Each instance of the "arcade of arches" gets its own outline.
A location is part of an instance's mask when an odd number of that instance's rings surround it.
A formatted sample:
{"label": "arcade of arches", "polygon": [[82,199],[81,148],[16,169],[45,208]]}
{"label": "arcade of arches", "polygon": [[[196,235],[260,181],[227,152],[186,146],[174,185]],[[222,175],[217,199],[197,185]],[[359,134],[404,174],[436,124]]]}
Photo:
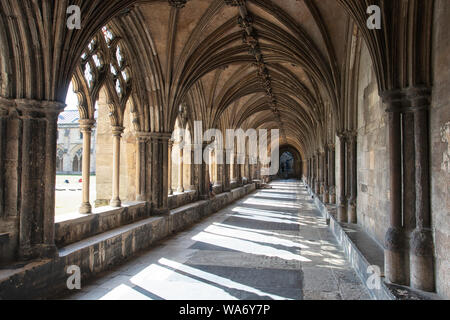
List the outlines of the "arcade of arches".
{"label": "arcade of arches", "polygon": [[[161,238],[179,229],[193,209],[183,209],[188,203],[208,215],[272,179],[297,179],[306,184],[314,198],[336,212],[336,220],[346,226],[355,226],[383,250],[384,281],[450,299],[450,32],[447,24],[450,17],[449,0],[72,0],[2,0],[0,4],[0,266],[9,273],[0,273],[0,297],[20,296],[20,292],[43,294],[46,284],[65,285],[65,266],[75,263],[91,276]],[[71,82],[77,97],[83,147],[77,166],[83,173],[83,200],[77,213],[55,218],[55,179],[57,164],[57,124]],[[261,176],[261,163],[235,150],[210,149],[210,141],[195,140],[194,129],[199,120],[203,129],[280,129],[280,169],[275,176]],[[128,227],[120,241],[103,241],[100,246],[81,248],[84,239]],[[90,198],[91,134],[95,127],[97,199]],[[382,30],[367,28],[367,7],[374,4],[381,8]],[[81,7],[82,29],[69,29],[66,25],[68,5]],[[187,146],[200,146],[210,157],[209,163],[195,164]],[[22,265],[38,260],[45,266],[32,268],[38,281],[25,282]],[[172,138],[175,129],[185,130],[189,139]],[[220,164],[218,158],[231,153],[232,164]],[[181,210],[187,214],[178,221],[173,215]],[[174,152],[182,161],[171,163]],[[211,196],[210,183],[216,196]]]}

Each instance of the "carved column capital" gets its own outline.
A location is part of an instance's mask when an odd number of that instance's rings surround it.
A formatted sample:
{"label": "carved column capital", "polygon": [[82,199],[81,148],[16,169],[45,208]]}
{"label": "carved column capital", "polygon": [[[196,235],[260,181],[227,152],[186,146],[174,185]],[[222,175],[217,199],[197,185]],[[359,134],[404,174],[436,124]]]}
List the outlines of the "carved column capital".
{"label": "carved column capital", "polygon": [[149,134],[148,132],[148,137],[154,141],[167,141],[167,142],[172,139],[172,133],[166,133],[154,132],[150,132]]}
{"label": "carved column capital", "polygon": [[428,87],[411,87],[406,90],[406,96],[410,103],[410,107],[408,111],[428,110],[431,102],[431,89]]}
{"label": "carved column capital", "polygon": [[135,132],[136,140],[141,143],[145,143],[149,141],[150,140],[150,136],[148,132]]}
{"label": "carved column capital", "polygon": [[113,126],[112,128],[112,132],[113,136],[116,136],[121,137],[123,133],[125,128],[120,126]]}
{"label": "carved column capital", "polygon": [[23,113],[29,114],[34,113],[44,114],[45,115],[50,113],[53,114],[58,114],[62,112],[66,106],[66,104],[61,102],[55,101],[43,101],[27,99],[16,99],[15,102],[16,108]]}
{"label": "carved column capital", "polygon": [[81,119],[80,121],[79,119],[80,127],[80,131],[83,133],[91,133],[94,126],[96,122],[94,121],[96,120],[86,119]]}
{"label": "carved column capital", "polygon": [[382,93],[380,95],[382,98],[383,102],[387,105],[386,112],[391,113],[399,113],[405,111],[408,107],[408,102],[407,100],[405,91],[400,89],[398,90],[389,90]]}
{"label": "carved column capital", "polygon": [[0,97],[0,116],[6,116],[14,114],[18,117],[25,119],[55,119],[64,109],[66,105],[64,103],[56,101],[44,101],[28,99],[11,99]]}

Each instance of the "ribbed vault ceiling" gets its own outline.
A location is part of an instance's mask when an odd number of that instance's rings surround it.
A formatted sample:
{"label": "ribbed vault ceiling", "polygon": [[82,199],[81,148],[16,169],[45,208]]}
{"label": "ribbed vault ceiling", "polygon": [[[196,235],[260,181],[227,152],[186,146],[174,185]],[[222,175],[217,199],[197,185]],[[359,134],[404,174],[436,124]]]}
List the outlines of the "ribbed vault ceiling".
{"label": "ribbed vault ceiling", "polygon": [[[336,0],[284,0],[280,1],[258,0],[246,1],[246,14],[252,17],[252,27],[269,74],[273,96],[276,102],[275,107],[260,78],[256,59],[243,39],[244,30],[238,22],[238,17],[243,16],[241,7],[228,5],[222,0],[190,0],[183,9],[177,10],[169,6],[166,1],[147,1],[138,4],[134,9],[141,12],[151,39],[153,48],[161,66],[166,102],[171,110],[177,110],[176,106],[187,100],[194,119],[206,121],[206,127],[242,128],[281,128],[284,143],[293,145],[301,152],[328,113],[338,106],[341,69],[346,60],[346,44],[350,26],[350,18]],[[169,118],[175,118],[177,113],[171,113]]]}

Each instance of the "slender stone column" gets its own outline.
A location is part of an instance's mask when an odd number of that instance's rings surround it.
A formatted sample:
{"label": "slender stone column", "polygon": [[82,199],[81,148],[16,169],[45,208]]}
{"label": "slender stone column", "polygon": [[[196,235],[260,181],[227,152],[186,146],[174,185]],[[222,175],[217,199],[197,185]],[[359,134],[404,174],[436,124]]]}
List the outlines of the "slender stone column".
{"label": "slender stone column", "polygon": [[87,214],[92,213],[92,207],[90,201],[90,174],[91,158],[90,160],[91,152],[91,137],[92,129],[95,124],[95,120],[83,119],[79,121],[80,123],[80,130],[83,135],[83,144],[82,167],[82,203],[79,212],[83,214]]}
{"label": "slender stone column", "polygon": [[330,203],[332,204],[336,204],[336,194],[335,173],[335,145],[330,143],[329,148],[329,176],[330,174],[329,179],[330,187],[329,185],[330,192],[329,190],[330,196]]}
{"label": "slender stone column", "polygon": [[50,107],[52,108],[56,107],[56,109],[46,113],[46,120],[47,122],[45,136],[45,169],[44,173],[45,193],[43,219],[43,243],[40,249],[40,254],[51,256],[53,256],[57,254],[55,243],[55,200],[56,196],[55,192],[56,186],[56,161],[57,129],[58,116],[64,105],[59,103],[56,103]]}
{"label": "slender stone column", "polygon": [[325,150],[323,162],[323,166],[324,186],[324,193],[323,200],[325,204],[328,204],[329,202],[329,150],[328,145],[325,145],[324,150]]}
{"label": "slender stone column", "polygon": [[322,184],[321,167],[321,155],[319,150],[317,153],[317,168],[316,166],[317,174],[317,185],[316,189],[317,191],[316,193],[319,197],[321,194]]}
{"label": "slender stone column", "polygon": [[242,186],[242,168],[243,164],[241,164],[245,161],[242,154],[237,153],[236,156],[236,180],[239,186]]}
{"label": "slender stone column", "polygon": [[338,209],[338,222],[348,222],[347,208],[346,187],[346,147],[347,137],[345,132],[337,134],[340,140],[340,182],[339,180],[340,188],[340,195]]}
{"label": "slender stone column", "polygon": [[224,192],[228,192],[231,191],[231,181],[230,172],[232,167],[229,162],[232,159],[228,156],[232,154],[231,151],[232,150],[226,149],[225,152],[223,162],[224,160],[223,171],[223,188]]}
{"label": "slender stone column", "polygon": [[315,190],[314,190],[316,195],[319,196],[320,194],[321,181],[320,172],[320,153],[321,152],[317,151],[315,159],[316,159],[315,164],[315,175],[316,177]]}
{"label": "slender stone column", "polygon": [[312,182],[311,185],[311,192],[313,193],[315,192],[316,178],[316,169],[315,171],[316,165],[316,158],[314,154],[312,155],[311,166],[312,164],[311,169]]}
{"label": "slender stone column", "polygon": [[215,180],[214,187],[220,191],[221,192],[223,192],[224,186],[224,164],[223,149],[216,149],[215,152],[216,175]]}
{"label": "slender stone column", "polygon": [[348,155],[349,159],[348,164],[349,162],[348,175],[349,191],[350,193],[348,203],[348,222],[355,224],[357,223],[357,213],[356,209],[357,193],[357,154],[356,156],[357,148],[357,136],[356,132],[348,132]]}
{"label": "slender stone column", "polygon": [[234,151],[231,151],[230,156],[230,172],[231,182],[236,182],[236,159]]}
{"label": "slender stone column", "polygon": [[167,214],[169,212],[168,203],[169,177],[169,144],[172,134],[170,133],[166,133],[152,132],[150,135],[152,152],[151,172],[152,182],[151,186],[152,194],[152,210],[154,214],[159,215]]}
{"label": "slender stone column", "polygon": [[136,201],[145,201],[150,204],[152,201],[152,169],[151,171],[153,161],[152,156],[152,146],[150,137],[151,133],[149,132],[136,132],[137,154],[136,174],[140,178],[136,177]]}
{"label": "slender stone column", "polygon": [[141,186],[141,176],[142,172],[141,167],[141,146],[140,142],[138,138],[136,138],[136,174],[135,178],[136,198],[137,201],[142,201]]}
{"label": "slender stone column", "polygon": [[319,157],[320,159],[319,166],[320,184],[320,194],[322,197],[322,201],[325,191],[325,153],[321,149]]}
{"label": "slender stone column", "polygon": [[0,100],[0,218],[3,218],[5,212],[4,207],[4,179],[5,181],[4,172],[4,150],[3,146],[6,145],[6,118],[8,114],[8,108],[2,105]]}
{"label": "slender stone column", "polygon": [[391,91],[383,94],[383,100],[387,106],[388,118],[389,141],[390,183],[390,226],[386,234],[385,243],[385,272],[386,278],[389,282],[399,284],[407,284],[406,273],[404,268],[405,258],[405,250],[404,246],[405,238],[404,232],[402,228],[402,196],[401,157],[402,146],[401,139],[401,112],[406,102],[403,94],[399,91]]}
{"label": "slender stone column", "polygon": [[170,140],[168,142],[168,193],[169,195],[173,195],[172,181],[173,181],[172,175],[173,165],[172,161],[173,155],[173,142],[174,141]]}
{"label": "slender stone column", "polygon": [[[199,196],[200,200],[206,200],[210,198],[209,187],[210,182],[209,171],[209,165],[203,160],[200,166],[200,177],[199,182],[200,180]],[[200,147],[202,151],[202,155],[204,155],[205,151],[209,144],[208,142],[204,142],[198,147]]]}
{"label": "slender stone column", "polygon": [[414,135],[415,147],[416,209],[416,228],[412,234],[410,246],[410,261],[411,275],[410,282],[412,287],[420,290],[432,292],[435,288],[434,276],[433,241],[433,237],[431,227],[430,202],[430,186],[429,163],[429,131],[428,124],[429,116],[428,111],[430,104],[430,90],[427,88],[413,88],[408,91],[408,98],[411,103],[411,107],[414,113]]}
{"label": "slender stone column", "polygon": [[145,201],[145,196],[144,191],[145,189],[144,184],[146,175],[145,164],[145,156],[146,142],[148,142],[148,137],[143,136],[136,132],[136,201]]}
{"label": "slender stone column", "polygon": [[251,166],[250,164],[251,172],[251,182],[253,183],[254,180],[258,180],[257,174],[257,170],[258,158],[259,157],[255,156],[251,158]]}
{"label": "slender stone column", "polygon": [[119,126],[115,126],[112,128],[113,138],[113,182],[112,199],[110,202],[110,206],[115,207],[121,207],[120,192],[120,145],[121,139],[124,129],[123,127]]}
{"label": "slender stone column", "polygon": [[179,147],[179,156],[180,158],[178,166],[178,185],[177,192],[181,192],[180,193],[184,192],[184,188],[183,173],[184,175],[183,168],[184,170],[183,152],[184,152],[180,145],[178,145]]}
{"label": "slender stone column", "polygon": [[190,154],[189,157],[190,157],[189,162],[190,162],[189,166],[190,174],[190,183],[189,181],[190,189],[189,187],[190,191],[192,191],[197,190],[197,186],[195,184],[195,173],[194,154],[194,145],[190,144],[190,148],[188,149]]}

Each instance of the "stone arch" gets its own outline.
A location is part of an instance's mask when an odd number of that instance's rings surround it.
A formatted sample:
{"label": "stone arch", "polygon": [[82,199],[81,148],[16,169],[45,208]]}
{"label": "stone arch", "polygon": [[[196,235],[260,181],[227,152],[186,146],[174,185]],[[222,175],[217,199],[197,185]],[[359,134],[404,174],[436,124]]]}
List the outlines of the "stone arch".
{"label": "stone arch", "polygon": [[280,163],[280,169],[277,175],[281,178],[286,178],[290,179],[293,178],[297,179],[301,179],[303,172],[303,167],[302,158],[300,154],[297,149],[289,145],[281,146],[279,151],[280,159],[286,153],[290,154],[292,158],[290,164],[291,166],[289,170],[285,167],[283,171]]}

